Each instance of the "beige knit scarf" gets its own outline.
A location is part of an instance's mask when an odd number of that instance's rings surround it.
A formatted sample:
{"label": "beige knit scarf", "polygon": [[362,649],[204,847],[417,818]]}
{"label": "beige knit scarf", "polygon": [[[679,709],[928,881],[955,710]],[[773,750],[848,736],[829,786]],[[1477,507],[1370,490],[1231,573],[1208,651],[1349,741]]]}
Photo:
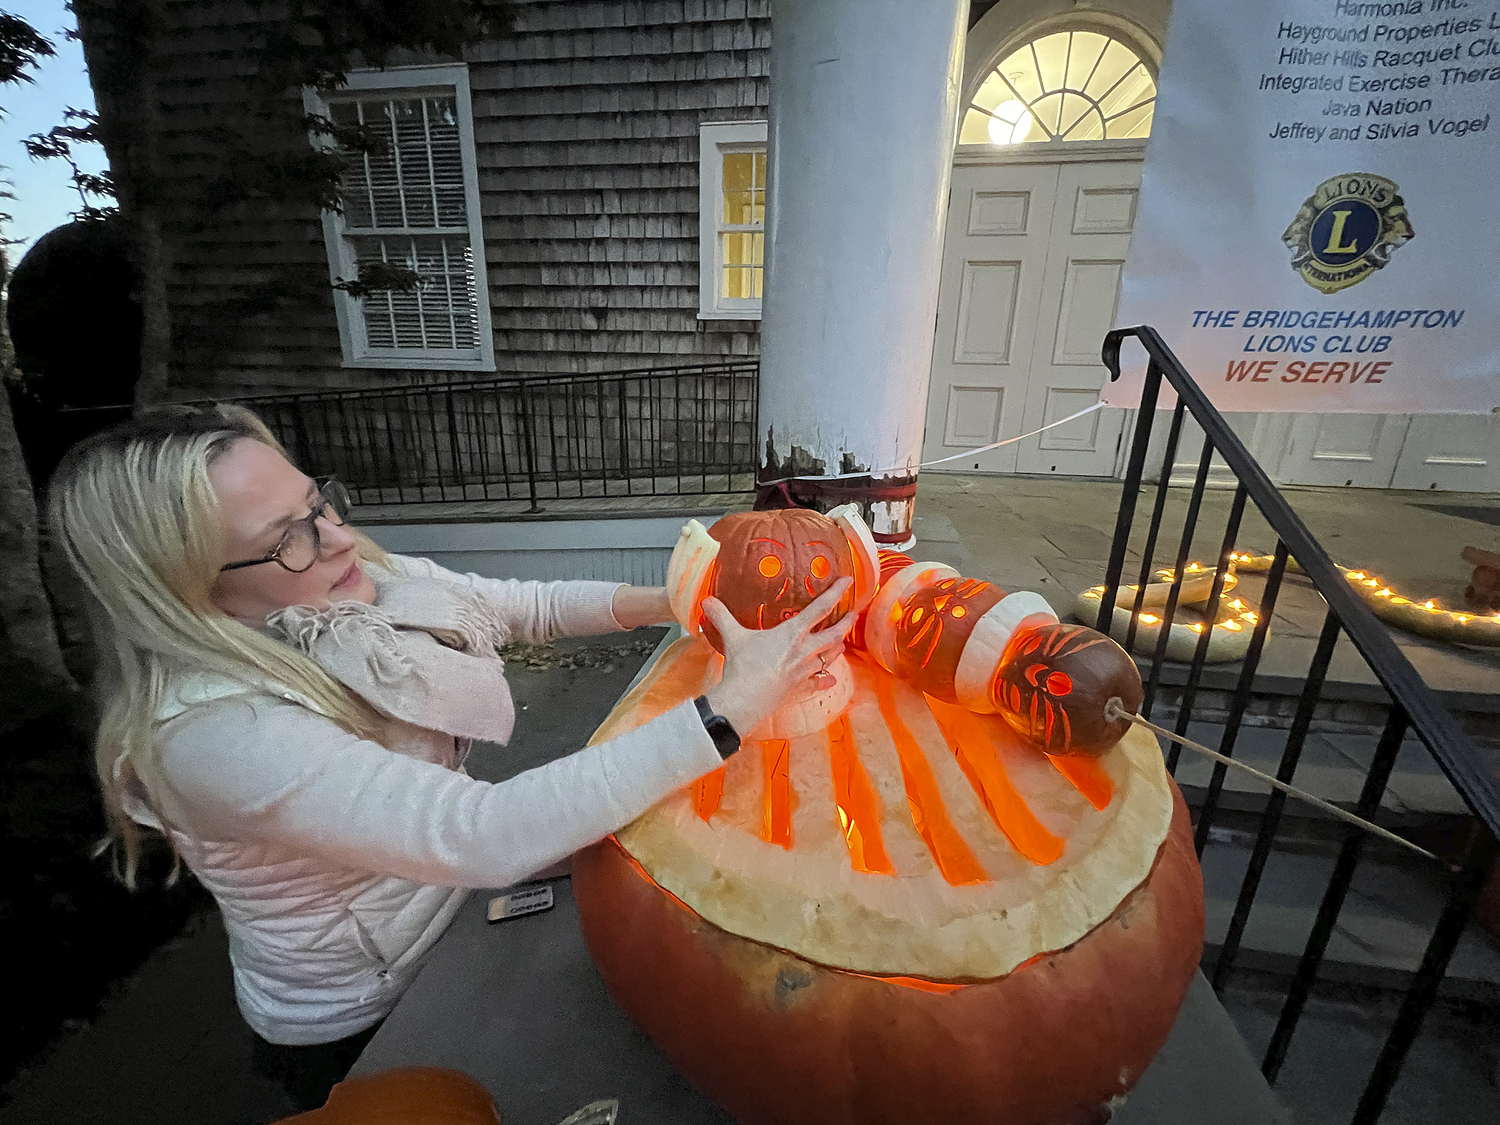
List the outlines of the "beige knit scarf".
{"label": "beige knit scarf", "polygon": [[509,640],[509,630],[488,602],[473,591],[441,580],[388,576],[373,567],[368,570],[377,590],[374,604],[345,600],[320,611],[306,606],[289,607],[267,617],[267,629],[311,657],[329,673],[385,715],[420,727],[462,737],[506,743],[512,733],[516,713],[498,650]]}

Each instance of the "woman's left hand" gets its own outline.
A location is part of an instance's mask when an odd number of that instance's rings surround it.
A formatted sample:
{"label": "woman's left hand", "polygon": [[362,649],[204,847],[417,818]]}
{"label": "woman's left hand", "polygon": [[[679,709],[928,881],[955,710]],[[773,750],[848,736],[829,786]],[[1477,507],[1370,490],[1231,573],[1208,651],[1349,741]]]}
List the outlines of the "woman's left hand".
{"label": "woman's left hand", "polygon": [[611,605],[613,614],[622,627],[628,630],[644,626],[671,623],[674,619],[665,587],[637,587],[626,585],[616,588]]}

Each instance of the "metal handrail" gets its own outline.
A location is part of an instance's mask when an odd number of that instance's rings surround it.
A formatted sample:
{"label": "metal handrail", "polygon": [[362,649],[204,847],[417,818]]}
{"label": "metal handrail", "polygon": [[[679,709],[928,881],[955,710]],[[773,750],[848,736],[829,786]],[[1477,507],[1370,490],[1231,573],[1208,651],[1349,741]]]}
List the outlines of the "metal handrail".
{"label": "metal handrail", "polygon": [[[344,390],[328,389],[184,400],[183,405],[204,405],[217,402],[253,406],[258,403],[273,402],[348,400],[375,398],[426,391],[440,393],[514,389],[524,384],[530,389],[573,384],[591,384],[630,380],[662,380],[687,376],[753,373],[759,371],[759,359],[751,358],[745,360],[699,363],[674,366],[624,369],[596,372],[492,376],[466,380],[403,384],[398,386],[353,388]],[[114,406],[97,409],[120,409]]]}
{"label": "metal handrail", "polygon": [[[1352,1118],[1354,1125],[1371,1125],[1379,1119],[1407,1054],[1431,1008],[1500,845],[1500,785],[1484,771],[1474,747],[1367,606],[1154,328],[1139,326],[1108,332],[1101,354],[1113,380],[1120,378],[1120,349],[1127,336],[1137,338],[1147,351],[1148,363],[1097,620],[1099,631],[1111,631],[1163,378],[1177,396],[1125,643],[1130,649],[1156,549],[1185,410],[1203,430],[1204,438],[1155,651],[1149,663],[1140,714],[1149,717],[1160,684],[1166,649],[1214,453],[1221,457],[1238,482],[1203,615],[1206,622],[1183,683],[1173,735],[1185,737],[1246,502],[1253,502],[1278,538],[1259,604],[1255,625],[1225,717],[1219,752],[1230,757],[1249,706],[1272,615],[1289,562],[1293,558],[1328,605],[1282,754],[1276,781],[1289,784],[1297,768],[1340,633],[1345,633],[1390,697],[1389,711],[1355,808],[1355,815],[1368,821],[1376,816],[1408,731],[1422,742],[1481,824],[1467,832],[1460,854],[1450,866],[1446,902]],[[1261,1065],[1266,1078],[1273,1082],[1286,1058],[1362,855],[1366,834],[1353,828],[1346,833]],[[1286,795],[1275,789],[1267,800],[1235,906],[1212,970],[1214,989],[1223,989],[1233,969],[1282,817]],[[1194,847],[1203,855],[1224,782],[1226,765],[1216,764],[1198,813]],[[1166,757],[1175,776],[1179,745],[1173,741]]]}
{"label": "metal handrail", "polygon": [[[1138,339],[1157,368],[1171,386],[1306,575],[1312,580],[1381,684],[1408,714],[1410,723],[1462,797],[1492,832],[1500,836],[1500,784],[1481,767],[1478,754],[1445,707],[1392,639],[1388,630],[1351,588],[1340,570],[1154,328],[1143,325],[1112,330],[1106,336],[1101,355],[1113,381],[1120,377],[1120,346],[1128,336]],[[1098,628],[1106,632],[1123,570],[1126,541],[1117,533],[1110,558]],[[1138,474],[1145,457],[1150,428],[1138,428],[1129,461]],[[1134,504],[1132,494],[1122,506],[1117,527],[1129,527]],[[1142,402],[1143,412],[1156,406]]]}

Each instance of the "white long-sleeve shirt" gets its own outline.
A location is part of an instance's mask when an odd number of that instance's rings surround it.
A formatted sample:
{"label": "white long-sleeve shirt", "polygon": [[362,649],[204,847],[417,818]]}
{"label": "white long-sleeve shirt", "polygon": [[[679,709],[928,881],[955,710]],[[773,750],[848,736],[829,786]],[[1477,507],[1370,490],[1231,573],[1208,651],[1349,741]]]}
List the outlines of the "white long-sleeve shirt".
{"label": "white long-sleeve shirt", "polygon": [[[126,804],[133,818],[167,832],[184,861],[217,899],[225,920],[239,1006],[250,1027],[271,1042],[296,1045],[333,1041],[367,1028],[388,1013],[472,888],[506,886],[556,862],[635,819],[661,798],[722,763],[690,701],[635,730],[494,785],[460,772],[453,736],[400,724],[387,745],[360,739],[277,688],[200,675],[175,683],[150,760],[134,763],[150,805],[137,799]],[[396,559],[404,574],[467,583],[492,602],[516,639],[536,643],[621,629],[610,609],[615,583],[502,581],[454,574],[425,560]]]}

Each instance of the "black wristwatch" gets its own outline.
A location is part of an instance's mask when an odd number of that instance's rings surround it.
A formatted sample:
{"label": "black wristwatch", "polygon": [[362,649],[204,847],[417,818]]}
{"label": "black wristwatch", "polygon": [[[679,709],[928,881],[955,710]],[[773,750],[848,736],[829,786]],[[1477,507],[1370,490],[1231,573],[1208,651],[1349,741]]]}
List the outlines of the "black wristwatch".
{"label": "black wristwatch", "polygon": [[739,736],[728,719],[714,712],[706,696],[699,695],[694,702],[704,726],[723,760],[739,749],[741,741]]}

